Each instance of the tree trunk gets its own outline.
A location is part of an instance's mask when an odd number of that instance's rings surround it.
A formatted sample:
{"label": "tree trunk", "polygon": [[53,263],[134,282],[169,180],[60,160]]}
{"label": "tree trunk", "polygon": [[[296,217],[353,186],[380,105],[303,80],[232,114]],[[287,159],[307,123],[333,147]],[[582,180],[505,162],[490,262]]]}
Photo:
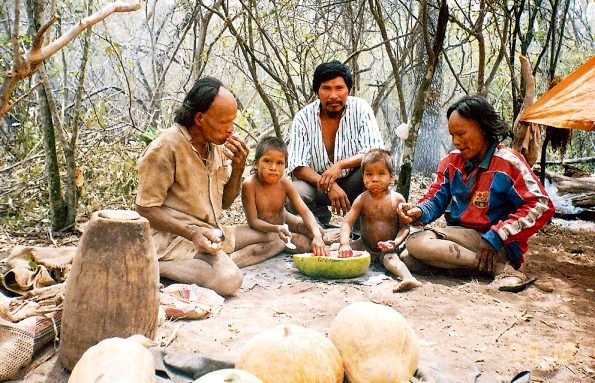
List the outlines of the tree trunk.
{"label": "tree trunk", "polygon": [[[409,128],[409,135],[405,143],[402,163],[397,184],[399,191],[407,200],[409,196],[411,177],[412,165],[415,153],[415,148],[423,114],[429,94],[428,91],[433,80],[441,51],[442,52],[448,18],[448,6],[445,0],[441,0],[436,29],[432,46],[429,46],[429,36],[424,36],[424,43],[429,56],[428,62],[424,76],[417,91]],[[428,5],[423,3],[421,13],[422,24],[421,33],[427,33],[430,29],[430,24],[428,21]]]}
{"label": "tree trunk", "polygon": [[[51,225],[52,230],[57,231],[62,229],[67,226],[68,208],[62,193],[59,166],[57,155],[55,134],[53,120],[46,91],[49,86],[45,80],[43,86],[37,87],[37,95],[39,106],[39,124],[42,130],[44,145],[46,170],[47,178]],[[44,71],[41,67],[39,71],[40,81]]]}
{"label": "tree trunk", "polygon": [[421,122],[419,135],[416,144],[413,167],[413,172],[422,174],[426,176],[432,175],[435,171],[438,163],[445,153],[444,150],[446,135],[444,124],[445,119],[441,115],[441,101],[440,96],[443,91],[442,63],[439,60],[433,79],[427,92],[427,96]]}
{"label": "tree trunk", "polygon": [[[38,80],[43,84],[36,89],[39,106],[39,113],[38,122],[42,132],[44,146],[48,193],[51,227],[53,231],[57,231],[61,230],[67,226],[68,208],[62,192],[62,184],[60,174],[60,166],[57,153],[55,128],[54,121],[58,121],[54,117],[51,105],[52,98],[51,91],[51,87],[48,81],[43,64],[38,69],[37,76]],[[29,34],[34,36],[44,23],[44,3],[41,1],[32,1],[27,4],[27,10],[30,22],[29,25]]]}

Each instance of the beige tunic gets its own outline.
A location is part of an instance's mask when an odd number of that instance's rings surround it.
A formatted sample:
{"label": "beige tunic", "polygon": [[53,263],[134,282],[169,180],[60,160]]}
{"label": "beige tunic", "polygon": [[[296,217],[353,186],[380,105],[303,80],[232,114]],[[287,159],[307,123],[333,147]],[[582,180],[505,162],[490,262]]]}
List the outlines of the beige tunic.
{"label": "beige tunic", "polygon": [[[222,209],[223,190],[231,174],[231,162],[224,156],[222,146],[212,145],[205,165],[191,143],[191,138],[186,127],[177,124],[161,132],[143,153],[138,163],[139,184],[135,204],[144,207],[159,207],[176,219],[188,224],[204,227],[218,227],[223,230],[225,237],[222,248],[227,252],[233,251],[234,245],[233,227],[222,227],[219,221]],[[196,250],[192,242],[173,234],[152,229],[156,253],[159,260],[190,259],[194,257]]]}

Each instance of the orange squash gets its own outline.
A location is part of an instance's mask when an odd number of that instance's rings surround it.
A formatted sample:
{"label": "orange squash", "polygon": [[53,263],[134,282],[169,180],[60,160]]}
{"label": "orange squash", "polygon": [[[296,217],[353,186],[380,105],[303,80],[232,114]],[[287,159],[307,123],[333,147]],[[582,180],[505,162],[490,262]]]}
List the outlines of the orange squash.
{"label": "orange squash", "polygon": [[390,307],[370,302],[356,302],[340,310],[332,322],[329,331],[329,337],[341,354],[347,379],[351,383],[401,383],[409,380],[416,371],[419,353],[417,338],[413,330],[403,317],[395,310]]}
{"label": "orange squash", "polygon": [[342,383],[344,376],[343,364],[339,353],[331,341],[322,334],[314,330],[295,325],[282,325],[258,334],[251,339],[243,349],[235,367],[251,372],[258,377],[265,383]]}
{"label": "orange squash", "polygon": [[240,369],[224,369],[220,370],[214,371],[205,375],[194,381],[194,383],[264,383],[260,379],[251,373]]}

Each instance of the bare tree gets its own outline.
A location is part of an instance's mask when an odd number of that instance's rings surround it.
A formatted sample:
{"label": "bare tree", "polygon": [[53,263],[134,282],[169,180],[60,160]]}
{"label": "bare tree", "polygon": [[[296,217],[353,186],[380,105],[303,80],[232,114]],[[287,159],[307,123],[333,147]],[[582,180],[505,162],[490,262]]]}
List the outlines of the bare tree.
{"label": "bare tree", "polygon": [[445,0],[441,0],[439,4],[439,11],[436,26],[433,35],[433,42],[430,35],[431,31],[428,4],[425,0],[421,4],[419,18],[421,25],[420,31],[422,34],[424,45],[427,53],[428,59],[425,73],[416,92],[410,123],[409,131],[409,135],[405,142],[402,164],[399,172],[398,185],[399,190],[407,200],[409,196],[411,178],[412,166],[415,153],[415,148],[424,110],[429,97],[428,91],[433,79],[443,47],[448,19],[448,7]]}
{"label": "bare tree", "polygon": [[[52,14],[48,20],[41,25],[32,37],[31,47],[27,52],[23,52],[19,42],[22,6],[21,0],[15,0],[14,9],[14,18],[11,36],[13,63],[12,69],[5,72],[4,81],[0,90],[0,117],[5,116],[12,106],[28,95],[22,95],[11,104],[10,98],[18,83],[36,72],[39,68],[42,62],[54,54],[75,38],[83,31],[115,13],[136,11],[140,8],[140,3],[126,3],[122,1],[117,1],[107,5],[97,12],[90,15],[76,24],[57,39],[50,43],[44,44],[46,33],[59,17],[56,13]],[[40,0],[36,2],[38,7],[44,7],[44,1]]]}

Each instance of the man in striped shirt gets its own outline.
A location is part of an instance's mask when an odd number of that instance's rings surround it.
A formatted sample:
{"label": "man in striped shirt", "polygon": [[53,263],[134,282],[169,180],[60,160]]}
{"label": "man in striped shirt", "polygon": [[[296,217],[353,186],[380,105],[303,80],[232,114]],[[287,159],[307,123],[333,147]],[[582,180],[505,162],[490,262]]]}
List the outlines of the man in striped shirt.
{"label": "man in striped shirt", "polygon": [[319,98],[301,109],[294,118],[289,140],[288,170],[293,176],[293,182],[300,195],[321,224],[330,223],[329,205],[336,214],[344,215],[350,210],[351,204],[364,189],[363,180],[360,165],[364,154],[371,148],[383,148],[383,142],[372,109],[366,101],[349,95],[352,84],[350,68],[335,59],[331,62],[320,64],[315,70],[313,80],[313,90]]}

